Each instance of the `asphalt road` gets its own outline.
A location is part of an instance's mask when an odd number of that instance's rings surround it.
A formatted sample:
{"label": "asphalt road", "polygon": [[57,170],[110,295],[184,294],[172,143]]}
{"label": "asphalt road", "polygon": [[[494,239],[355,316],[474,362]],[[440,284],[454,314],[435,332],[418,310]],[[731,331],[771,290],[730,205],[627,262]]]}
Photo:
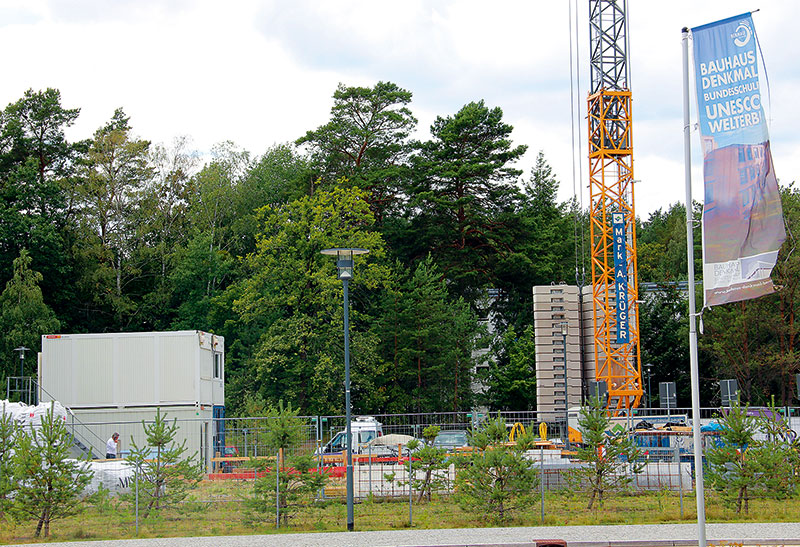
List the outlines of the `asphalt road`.
{"label": "asphalt road", "polygon": [[[689,545],[697,545],[697,527],[693,524],[668,524],[664,525],[635,525],[450,529],[353,532],[298,534],[285,533],[270,535],[141,539],[133,540],[34,544],[43,546],[86,547],[122,546],[127,547],[378,547],[464,547],[535,546],[537,541],[548,539],[565,540],[569,547],[598,547],[619,546],[634,547]],[[707,525],[706,535],[710,545],[753,546],[800,545],[800,523],[726,523]]]}

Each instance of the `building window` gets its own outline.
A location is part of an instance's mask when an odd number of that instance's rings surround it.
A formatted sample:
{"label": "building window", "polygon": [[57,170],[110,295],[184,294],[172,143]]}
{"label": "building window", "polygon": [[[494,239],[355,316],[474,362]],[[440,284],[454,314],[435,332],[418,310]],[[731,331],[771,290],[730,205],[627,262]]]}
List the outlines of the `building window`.
{"label": "building window", "polygon": [[214,368],[213,375],[214,379],[222,379],[223,375],[223,360],[222,353],[214,352],[213,357]]}
{"label": "building window", "polygon": [[[565,405],[565,399],[555,399],[554,401],[554,405],[558,406],[559,405]],[[563,396],[563,393],[562,394]]]}
{"label": "building window", "polygon": [[[554,374],[554,379],[564,379],[565,374]],[[561,368],[563,368],[562,366]]]}
{"label": "building window", "polygon": [[[554,382],[554,388],[564,388],[565,386],[565,382]],[[561,394],[563,394],[563,392],[560,392],[556,391],[555,393],[556,395]]]}
{"label": "building window", "polygon": [[562,314],[552,314],[551,317],[551,319],[564,319],[566,315]]}
{"label": "building window", "polygon": [[550,294],[563,294],[563,289],[551,289],[550,292]]}
{"label": "building window", "polygon": [[554,357],[553,360],[555,362],[559,362],[563,363],[564,362],[564,358],[563,356],[561,357]]}
{"label": "building window", "polygon": [[564,302],[564,299],[561,297],[553,297],[552,299],[551,297],[551,302],[555,303],[559,303]]}
{"label": "building window", "polygon": [[551,311],[563,311],[564,309],[564,307],[562,306],[551,306]]}
{"label": "building window", "polygon": [[564,348],[562,347],[554,347],[553,349],[553,353],[556,354],[563,354],[564,352]]}
{"label": "building window", "polygon": [[565,396],[565,392],[562,390],[560,391],[554,391],[554,395],[557,396]]}

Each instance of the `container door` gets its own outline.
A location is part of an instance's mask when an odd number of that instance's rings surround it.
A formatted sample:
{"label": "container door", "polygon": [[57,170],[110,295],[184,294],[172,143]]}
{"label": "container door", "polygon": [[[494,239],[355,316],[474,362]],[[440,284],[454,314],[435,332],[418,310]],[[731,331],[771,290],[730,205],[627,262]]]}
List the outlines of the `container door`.
{"label": "container door", "polygon": [[212,411],[212,415],[214,423],[214,453],[220,452],[220,455],[224,455],[224,449],[226,445],[225,434],[225,406],[213,406]]}

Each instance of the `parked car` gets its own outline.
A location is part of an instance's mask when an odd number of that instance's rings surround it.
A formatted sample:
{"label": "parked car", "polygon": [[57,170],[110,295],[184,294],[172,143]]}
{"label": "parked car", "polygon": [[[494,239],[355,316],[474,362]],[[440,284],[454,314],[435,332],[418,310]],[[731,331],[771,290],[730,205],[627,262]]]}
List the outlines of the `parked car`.
{"label": "parked car", "polygon": [[462,447],[468,446],[469,442],[468,435],[466,430],[441,430],[433,442],[433,446],[449,450],[453,450]]}
{"label": "parked car", "polygon": [[[365,447],[374,439],[381,437],[383,434],[382,424],[373,417],[369,416],[358,416],[351,423],[351,431],[353,439],[353,452],[357,454],[362,453]],[[316,450],[314,455],[321,455],[340,454],[346,450],[346,431],[342,430],[335,435],[330,441]]]}

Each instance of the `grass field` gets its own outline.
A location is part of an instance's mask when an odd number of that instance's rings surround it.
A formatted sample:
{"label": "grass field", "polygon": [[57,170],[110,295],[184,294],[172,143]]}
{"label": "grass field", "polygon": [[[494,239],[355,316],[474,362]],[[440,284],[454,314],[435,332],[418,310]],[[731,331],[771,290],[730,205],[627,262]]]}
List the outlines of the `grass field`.
{"label": "grass field", "polygon": [[[275,529],[274,513],[262,514],[255,522],[240,501],[252,490],[252,481],[227,481],[223,482],[203,482],[187,502],[140,522],[138,537],[208,536],[326,531],[343,531],[346,526],[346,507],[342,500],[336,500],[305,508],[291,521],[289,528]],[[544,500],[545,516],[542,522],[539,502],[519,514],[514,520],[501,524],[511,526],[640,524],[693,522],[696,517],[694,496],[684,495],[684,515],[681,519],[679,494],[664,491],[644,494],[613,494],[601,507],[586,511],[587,497],[580,493],[547,493]],[[50,541],[124,539],[137,538],[133,506],[107,498],[95,504],[86,504],[85,510],[76,516],[52,522]],[[708,522],[800,522],[800,505],[794,500],[751,500],[749,515],[737,515],[722,504],[715,494],[706,492],[706,516]],[[492,521],[491,516],[465,512],[447,497],[413,505],[413,528],[459,528],[501,525]],[[357,502],[355,509],[356,530],[385,530],[409,528],[409,509],[407,500]],[[32,521],[16,524],[0,520],[0,544],[18,544],[42,541],[33,537],[36,523]]]}

